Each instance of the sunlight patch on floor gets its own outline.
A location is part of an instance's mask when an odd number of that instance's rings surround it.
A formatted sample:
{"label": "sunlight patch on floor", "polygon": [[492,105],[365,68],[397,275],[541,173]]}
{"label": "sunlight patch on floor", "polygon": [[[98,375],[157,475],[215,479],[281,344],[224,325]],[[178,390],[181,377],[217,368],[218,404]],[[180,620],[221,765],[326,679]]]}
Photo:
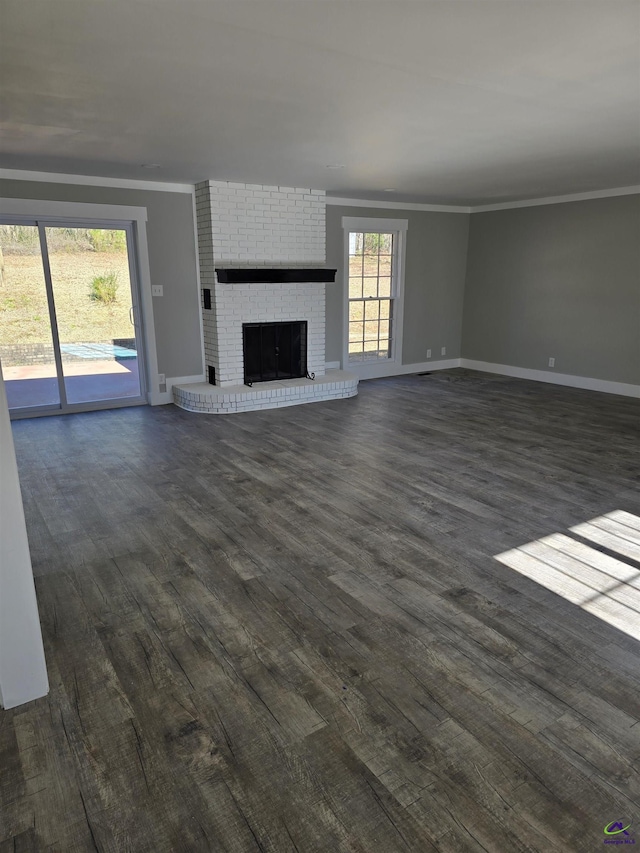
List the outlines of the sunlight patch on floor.
{"label": "sunlight patch on floor", "polygon": [[617,511],[571,528],[571,532],[575,533],[593,542],[633,560],[640,561],[640,530],[638,526],[639,518],[628,513]]}
{"label": "sunlight patch on floor", "polygon": [[[640,640],[640,567],[601,551],[579,540],[563,534],[556,533],[495,556],[498,561],[548,589],[635,639]],[[620,510],[572,527],[569,532],[575,534],[624,558],[640,562],[640,517]]]}

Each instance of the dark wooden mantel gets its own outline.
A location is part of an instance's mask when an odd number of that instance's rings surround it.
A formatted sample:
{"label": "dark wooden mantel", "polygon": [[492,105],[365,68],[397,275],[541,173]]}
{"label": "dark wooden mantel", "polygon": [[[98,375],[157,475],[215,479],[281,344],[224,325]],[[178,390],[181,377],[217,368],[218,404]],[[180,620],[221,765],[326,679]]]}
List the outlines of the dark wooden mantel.
{"label": "dark wooden mantel", "polygon": [[264,268],[215,268],[218,282],[231,284],[252,283],[306,283],[319,282],[334,283],[337,269],[311,268]]}

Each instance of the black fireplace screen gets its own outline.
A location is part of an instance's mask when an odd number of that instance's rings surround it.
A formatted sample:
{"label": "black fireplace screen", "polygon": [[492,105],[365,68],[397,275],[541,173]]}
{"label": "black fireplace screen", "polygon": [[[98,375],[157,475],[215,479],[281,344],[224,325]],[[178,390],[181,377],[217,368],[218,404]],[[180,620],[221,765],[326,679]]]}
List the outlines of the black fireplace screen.
{"label": "black fireplace screen", "polygon": [[249,384],[255,382],[279,380],[303,377],[307,375],[307,321],[260,323],[248,323],[243,325],[244,383]]}

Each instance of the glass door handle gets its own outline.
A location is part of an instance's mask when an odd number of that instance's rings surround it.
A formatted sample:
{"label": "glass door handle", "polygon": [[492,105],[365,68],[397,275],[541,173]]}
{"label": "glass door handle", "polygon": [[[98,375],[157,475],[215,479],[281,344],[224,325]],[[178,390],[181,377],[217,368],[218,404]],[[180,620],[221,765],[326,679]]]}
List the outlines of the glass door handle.
{"label": "glass door handle", "polygon": [[132,305],[129,310],[129,317],[131,325],[135,326],[134,315],[134,309]]}

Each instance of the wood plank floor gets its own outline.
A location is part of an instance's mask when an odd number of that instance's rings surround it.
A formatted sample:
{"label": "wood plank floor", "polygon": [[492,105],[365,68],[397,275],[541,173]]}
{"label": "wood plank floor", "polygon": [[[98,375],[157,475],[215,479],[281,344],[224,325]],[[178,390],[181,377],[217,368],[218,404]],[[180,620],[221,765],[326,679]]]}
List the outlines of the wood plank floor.
{"label": "wood plank floor", "polygon": [[[50,696],[0,715],[0,851],[149,851],[417,853],[432,851],[591,851],[602,846],[606,823],[624,819],[640,838],[640,641],[597,616],[619,605],[637,631],[640,561],[633,519],[640,516],[640,401],[458,370],[362,383],[355,399],[222,417],[194,415],[172,407],[136,408],[15,422],[14,430],[51,685]],[[591,613],[495,557],[558,533],[624,576],[590,598]],[[599,543],[569,529],[618,510],[628,514],[602,523]],[[590,589],[594,572],[580,556],[578,581]]]}

